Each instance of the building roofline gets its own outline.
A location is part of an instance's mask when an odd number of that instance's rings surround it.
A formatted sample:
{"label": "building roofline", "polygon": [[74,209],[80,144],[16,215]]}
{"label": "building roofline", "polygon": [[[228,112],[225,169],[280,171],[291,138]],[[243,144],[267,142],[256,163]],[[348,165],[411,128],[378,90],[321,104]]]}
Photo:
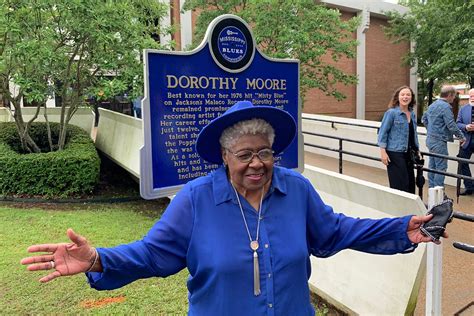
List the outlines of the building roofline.
{"label": "building roofline", "polygon": [[373,16],[382,18],[386,18],[385,12],[391,11],[395,11],[401,14],[409,12],[409,8],[404,6],[387,2],[380,0],[361,0],[357,1],[347,0],[320,0],[319,2],[326,5],[331,8],[340,9],[341,11],[352,12],[356,13],[367,9]]}

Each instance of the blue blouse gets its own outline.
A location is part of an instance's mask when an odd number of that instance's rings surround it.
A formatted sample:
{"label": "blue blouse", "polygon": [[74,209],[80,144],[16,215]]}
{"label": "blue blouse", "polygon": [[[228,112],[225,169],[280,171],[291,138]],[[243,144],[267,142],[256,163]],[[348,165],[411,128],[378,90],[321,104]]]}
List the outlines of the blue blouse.
{"label": "blue blouse", "polygon": [[[308,282],[311,272],[309,256],[327,257],[347,248],[378,254],[390,254],[411,252],[417,247],[408,240],[406,232],[410,216],[388,219],[357,219],[334,213],[330,206],[325,205],[309,181],[297,172],[275,166],[271,188],[263,200],[258,251],[261,295],[253,296],[253,254],[250,248],[248,236],[235,194],[222,167],[208,175],[189,182],[173,199],[161,218],[142,240],[112,248],[97,248],[103,268],[103,273],[87,273],[91,287],[101,290],[116,289],[141,278],[170,276],[187,267],[190,275],[187,285],[189,293],[189,315],[314,315],[314,309],[310,303]],[[242,205],[252,237],[255,238],[257,223],[257,213],[245,199],[241,197]]]}

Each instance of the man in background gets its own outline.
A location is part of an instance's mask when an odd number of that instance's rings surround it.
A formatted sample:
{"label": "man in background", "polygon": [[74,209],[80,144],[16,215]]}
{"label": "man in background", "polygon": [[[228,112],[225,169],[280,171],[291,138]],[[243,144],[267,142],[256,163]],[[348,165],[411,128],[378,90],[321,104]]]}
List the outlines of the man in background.
{"label": "man in background", "polygon": [[[450,103],[452,103],[456,95],[455,87],[446,85],[442,86],[439,99],[432,103],[422,117],[422,121],[427,130],[427,135],[426,144],[430,153],[448,156],[447,142],[453,142],[453,134],[460,140],[461,145],[465,142],[465,138],[463,134],[456,124]],[[447,168],[447,160],[444,158],[430,156],[429,161],[429,168],[435,170],[446,172]],[[439,186],[444,187],[444,183],[445,175],[431,172],[428,174],[429,186],[431,188]]]}
{"label": "man in background", "polygon": [[136,118],[142,118],[141,105],[141,101],[143,97],[144,96],[140,96],[136,98],[135,98],[132,103],[133,103],[133,107],[134,115]]}
{"label": "man in background", "polygon": [[[464,143],[460,148],[459,152],[458,157],[468,159],[470,159],[474,151],[474,136],[473,138],[474,130],[474,88],[469,90],[469,103],[465,105],[461,108],[457,117],[457,124],[458,128],[462,131],[466,139]],[[474,192],[474,181],[466,179],[464,179],[465,190],[460,192],[460,195],[472,195]],[[460,168],[461,174],[466,176],[471,177],[470,165],[467,163],[460,163]]]}

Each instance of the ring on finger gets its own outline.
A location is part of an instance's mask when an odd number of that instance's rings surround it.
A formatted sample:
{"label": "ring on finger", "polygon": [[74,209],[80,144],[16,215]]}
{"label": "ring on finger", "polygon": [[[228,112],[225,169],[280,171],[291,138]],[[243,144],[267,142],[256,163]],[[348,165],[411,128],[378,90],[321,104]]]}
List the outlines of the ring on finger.
{"label": "ring on finger", "polygon": [[54,261],[50,261],[51,267],[51,269],[54,269],[55,267],[55,262]]}

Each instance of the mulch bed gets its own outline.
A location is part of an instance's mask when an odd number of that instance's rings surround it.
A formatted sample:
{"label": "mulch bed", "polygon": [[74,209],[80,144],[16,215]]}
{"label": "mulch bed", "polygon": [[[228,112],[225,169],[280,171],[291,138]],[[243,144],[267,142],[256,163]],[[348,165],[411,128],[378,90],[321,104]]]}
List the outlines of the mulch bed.
{"label": "mulch bed", "polygon": [[157,216],[157,212],[161,213],[169,202],[169,198],[163,198],[152,200],[145,200],[140,197],[139,182],[125,170],[103,155],[100,155],[101,161],[101,170],[99,182],[92,194],[65,198],[58,197],[46,198],[39,196],[18,195],[16,196],[4,196],[0,202],[11,207],[26,209],[35,207],[36,208],[55,210],[70,210],[76,208],[83,208],[84,204],[99,203],[110,205],[126,203],[129,208],[137,211],[150,213],[150,216]]}

